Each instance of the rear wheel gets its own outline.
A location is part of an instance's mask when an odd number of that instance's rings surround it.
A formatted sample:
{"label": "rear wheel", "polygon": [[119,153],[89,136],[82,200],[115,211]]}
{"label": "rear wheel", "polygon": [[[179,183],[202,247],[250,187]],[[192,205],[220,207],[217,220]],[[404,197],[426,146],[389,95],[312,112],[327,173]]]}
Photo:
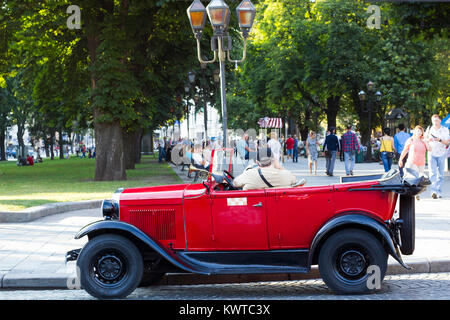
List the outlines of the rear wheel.
{"label": "rear wheel", "polygon": [[371,270],[380,271],[373,277],[381,284],[387,269],[387,260],[388,256],[380,241],[371,234],[365,231],[357,229],[348,229],[337,232],[328,238],[322,247],[319,254],[319,270],[323,280],[329,288],[338,293],[347,294],[354,294],[367,292],[377,288],[369,278]]}
{"label": "rear wheel", "polygon": [[143,260],[139,251],[131,241],[124,237],[117,235],[111,234],[109,235],[103,235],[93,238],[85,245],[81,251],[77,261],[77,270],[81,285],[88,293],[97,298],[102,299],[123,298],[127,296],[135,290],[141,281],[143,273]]}

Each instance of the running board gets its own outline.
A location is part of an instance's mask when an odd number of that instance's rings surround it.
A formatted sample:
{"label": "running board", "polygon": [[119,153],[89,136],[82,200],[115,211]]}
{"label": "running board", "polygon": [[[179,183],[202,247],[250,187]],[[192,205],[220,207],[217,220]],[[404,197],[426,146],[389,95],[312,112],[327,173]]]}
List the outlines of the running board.
{"label": "running board", "polygon": [[311,270],[307,265],[309,250],[271,250],[269,251],[225,251],[203,252],[191,252],[181,251],[176,253],[177,257],[194,270],[197,270],[202,273],[215,274],[241,274],[264,273],[307,273]]}

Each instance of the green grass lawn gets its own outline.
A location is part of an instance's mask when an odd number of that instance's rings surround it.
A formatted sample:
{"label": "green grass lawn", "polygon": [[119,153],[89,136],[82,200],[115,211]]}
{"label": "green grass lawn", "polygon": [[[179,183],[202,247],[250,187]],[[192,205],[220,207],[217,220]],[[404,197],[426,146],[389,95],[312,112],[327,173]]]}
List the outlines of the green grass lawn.
{"label": "green grass lawn", "polygon": [[110,198],[113,192],[120,187],[125,188],[183,183],[167,163],[159,164],[156,158],[149,156],[142,156],[142,163],[136,165],[136,169],[127,171],[127,181],[101,182],[93,181],[95,169],[95,159],[82,159],[74,157],[62,160],[57,159],[53,160],[45,159],[43,163],[39,163],[32,166],[18,167],[15,162],[0,162],[0,211],[19,211],[25,208],[55,202],[90,200]]}

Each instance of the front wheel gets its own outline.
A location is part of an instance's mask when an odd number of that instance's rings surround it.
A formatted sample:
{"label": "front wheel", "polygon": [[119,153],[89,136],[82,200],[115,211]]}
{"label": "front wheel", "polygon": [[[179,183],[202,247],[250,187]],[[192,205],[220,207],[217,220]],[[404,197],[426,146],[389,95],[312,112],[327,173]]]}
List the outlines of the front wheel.
{"label": "front wheel", "polygon": [[[337,232],[328,238],[321,249],[319,255],[319,271],[324,281],[329,288],[338,293],[345,294],[352,294],[365,293],[378,288],[384,278],[386,272],[388,255],[379,240],[371,234],[365,231],[357,229],[348,229]],[[371,273],[373,269],[373,277]]]}
{"label": "front wheel", "polygon": [[141,281],[143,273],[143,260],[139,251],[133,243],[126,238],[119,235],[111,234],[107,235],[101,235],[92,239],[85,245],[81,251],[77,261],[77,270],[81,285],[88,293],[97,298],[102,299],[124,298],[134,291]]}

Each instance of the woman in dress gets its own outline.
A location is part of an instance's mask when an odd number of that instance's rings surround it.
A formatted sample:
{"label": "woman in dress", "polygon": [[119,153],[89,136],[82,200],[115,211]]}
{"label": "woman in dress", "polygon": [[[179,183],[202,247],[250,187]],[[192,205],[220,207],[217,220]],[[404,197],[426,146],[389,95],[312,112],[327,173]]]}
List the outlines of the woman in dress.
{"label": "woman in dress", "polygon": [[311,175],[312,173],[312,168],[314,165],[314,175],[316,175],[317,169],[317,165],[318,151],[317,147],[319,144],[318,140],[316,136],[315,132],[311,131],[306,141],[306,151],[307,153],[310,172]]}

